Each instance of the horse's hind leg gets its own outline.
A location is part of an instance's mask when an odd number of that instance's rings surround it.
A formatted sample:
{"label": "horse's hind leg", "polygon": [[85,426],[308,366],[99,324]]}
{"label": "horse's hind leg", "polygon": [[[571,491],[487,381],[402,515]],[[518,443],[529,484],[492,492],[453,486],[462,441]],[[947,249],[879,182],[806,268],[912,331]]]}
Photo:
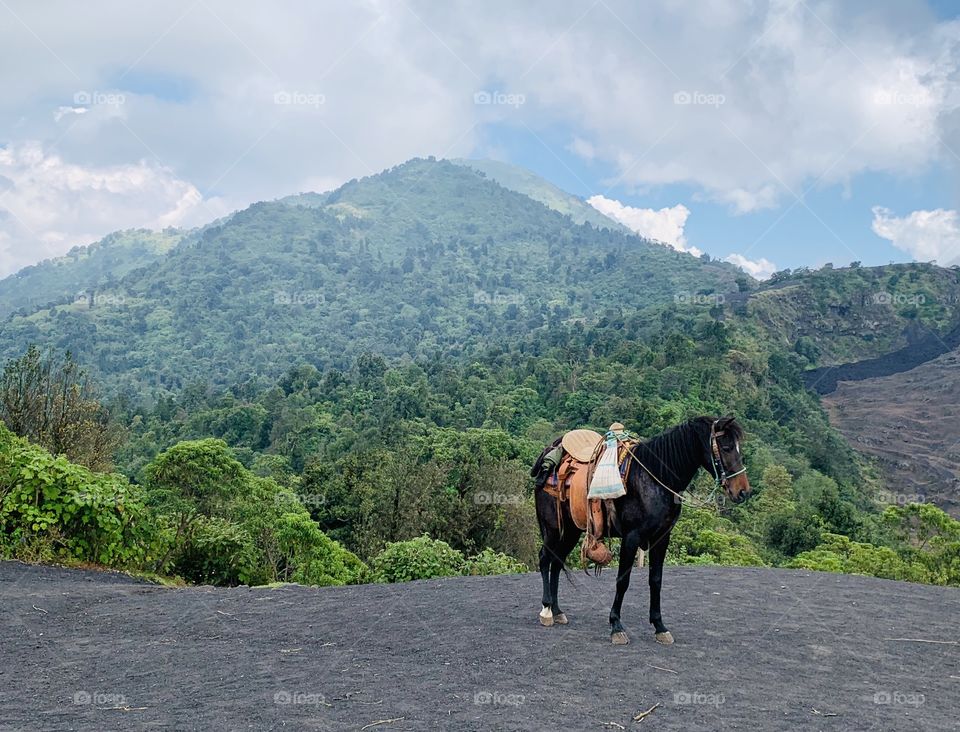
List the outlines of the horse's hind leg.
{"label": "horse's hind leg", "polygon": [[551,607],[555,624],[567,624],[568,620],[565,614],[560,608],[558,600],[559,580],[566,558],[577,542],[580,532],[572,527],[567,527],[557,546],[556,551],[551,561],[550,570],[550,583]]}
{"label": "horse's hind leg", "polygon": [[554,601],[554,596],[551,590],[550,573],[550,569],[552,562],[552,551],[548,548],[549,544],[549,534],[545,534],[544,541],[539,554],[539,567],[543,584],[542,609],[539,616],[540,623],[545,626],[551,626],[555,623],[552,608]]}

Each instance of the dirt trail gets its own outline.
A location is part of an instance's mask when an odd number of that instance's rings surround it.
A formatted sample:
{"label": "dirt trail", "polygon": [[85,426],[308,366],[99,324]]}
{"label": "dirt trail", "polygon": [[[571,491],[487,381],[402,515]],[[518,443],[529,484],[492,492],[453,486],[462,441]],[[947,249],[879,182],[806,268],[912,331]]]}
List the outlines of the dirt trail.
{"label": "dirt trail", "polygon": [[[697,567],[666,568],[663,613],[678,642],[670,647],[656,645],[646,620],[646,572],[637,571],[623,610],[631,645],[611,646],[605,619],[612,596],[613,572],[598,580],[576,574],[574,587],[564,581],[560,600],[572,623],[545,629],[538,624],[539,576],[458,578],[387,586],[168,589],[136,582],[123,576],[5,562],[0,563],[0,729],[63,730],[156,729],[427,730],[718,730],[956,730],[960,701],[960,591],[866,578],[781,570]],[[642,723],[632,717],[660,704]],[[902,638],[934,640],[940,643],[893,640]]]}

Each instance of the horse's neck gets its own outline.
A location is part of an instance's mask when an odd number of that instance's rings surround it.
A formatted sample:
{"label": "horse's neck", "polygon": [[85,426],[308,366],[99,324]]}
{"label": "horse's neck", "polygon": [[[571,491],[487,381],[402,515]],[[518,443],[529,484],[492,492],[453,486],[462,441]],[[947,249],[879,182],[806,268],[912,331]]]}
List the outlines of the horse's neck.
{"label": "horse's neck", "polygon": [[658,469],[651,467],[661,481],[674,490],[681,491],[686,489],[700,467],[699,451],[701,437],[692,425],[680,433],[675,433],[652,439],[649,447],[656,459]]}

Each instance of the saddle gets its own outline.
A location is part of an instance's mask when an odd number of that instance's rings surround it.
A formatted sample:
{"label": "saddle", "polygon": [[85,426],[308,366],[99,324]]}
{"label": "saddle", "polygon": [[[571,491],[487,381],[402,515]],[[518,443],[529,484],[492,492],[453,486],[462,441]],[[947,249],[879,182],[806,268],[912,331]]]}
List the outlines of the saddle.
{"label": "saddle", "polygon": [[[564,449],[555,470],[547,477],[543,486],[545,491],[556,499],[559,515],[562,503],[567,502],[574,525],[587,533],[581,548],[581,559],[585,566],[588,559],[601,568],[612,561],[612,554],[603,541],[607,526],[616,523],[615,505],[612,499],[589,498],[590,485],[604,449],[603,437],[596,433],[592,433],[596,438],[593,442],[592,452],[587,452],[584,446],[590,438],[586,435],[579,435],[580,445],[576,455]],[[610,429],[618,438],[618,451],[617,460],[624,483],[629,469],[628,452],[635,440],[619,438],[624,428],[616,422]],[[572,440],[566,440],[568,433],[561,442],[565,449],[568,442],[577,449]],[[589,430],[574,430],[579,433],[590,433]]]}

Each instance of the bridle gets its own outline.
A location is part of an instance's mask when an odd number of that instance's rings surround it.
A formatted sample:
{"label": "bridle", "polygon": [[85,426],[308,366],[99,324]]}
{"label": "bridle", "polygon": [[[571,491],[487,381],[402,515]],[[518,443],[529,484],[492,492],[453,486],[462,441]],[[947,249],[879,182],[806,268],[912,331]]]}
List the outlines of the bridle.
{"label": "bridle", "polygon": [[717,431],[716,427],[719,420],[712,422],[710,435],[711,461],[716,487],[722,486],[726,490],[728,481],[732,478],[746,472],[746,467],[729,474],[723,462],[718,441],[718,437],[724,435],[724,431]]}

